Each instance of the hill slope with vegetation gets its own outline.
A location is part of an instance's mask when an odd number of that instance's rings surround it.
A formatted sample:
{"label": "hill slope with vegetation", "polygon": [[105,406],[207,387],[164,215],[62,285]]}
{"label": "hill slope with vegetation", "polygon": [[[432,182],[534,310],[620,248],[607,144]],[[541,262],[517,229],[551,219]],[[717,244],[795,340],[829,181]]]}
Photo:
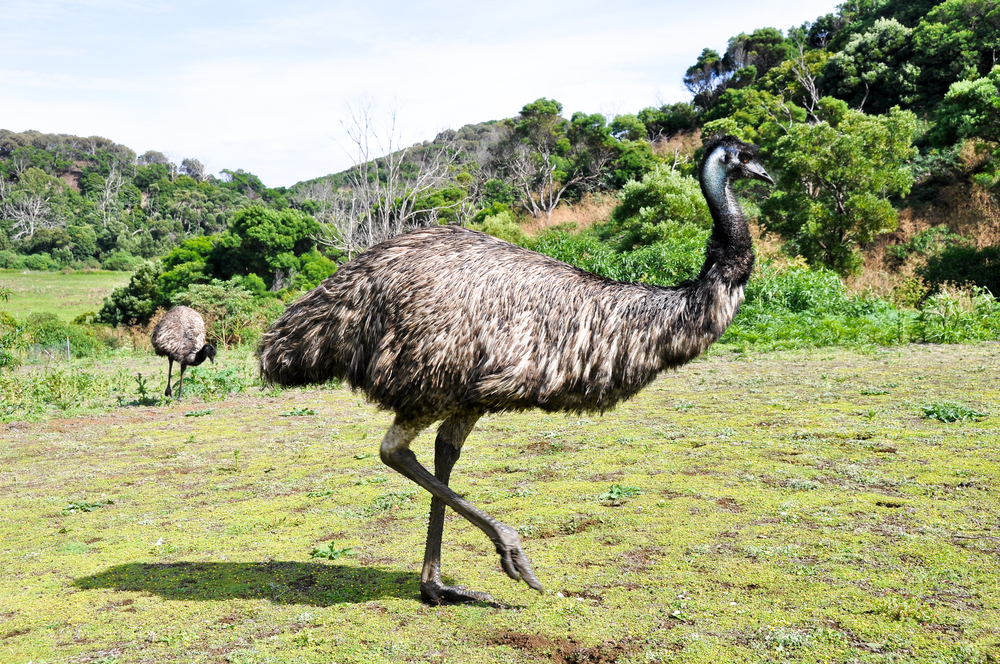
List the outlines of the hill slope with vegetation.
{"label": "hill slope with vegetation", "polygon": [[[180,303],[202,306],[218,320],[251,321],[255,330],[288,299],[320,282],[342,262],[386,238],[418,226],[447,223],[477,228],[614,278],[668,284],[697,274],[710,221],[694,176],[702,136],[724,131],[759,145],[778,186],[750,183],[739,192],[757,225],[760,272],[726,341],[763,347],[839,343],[898,343],[914,340],[996,338],[1000,217],[1000,66],[1000,4],[994,0],[925,1],[862,0],[787,31],[768,26],[731,37],[723,53],[705,48],[683,77],[693,100],[610,117],[579,112],[565,119],[561,103],[544,97],[526,104],[517,116],[446,131],[424,143],[403,147],[390,122],[380,125],[371,106],[360,106],[346,125],[358,150],[354,168],[284,188],[270,188],[242,169],[210,176],[196,158],[177,165],[155,150],[140,154],[104,138],[0,130],[0,268],[44,270],[131,269],[132,279],[79,323],[147,326],[161,309]],[[613,201],[611,214],[585,229],[555,223],[595,200]],[[3,328],[9,332],[19,325],[7,314]]]}

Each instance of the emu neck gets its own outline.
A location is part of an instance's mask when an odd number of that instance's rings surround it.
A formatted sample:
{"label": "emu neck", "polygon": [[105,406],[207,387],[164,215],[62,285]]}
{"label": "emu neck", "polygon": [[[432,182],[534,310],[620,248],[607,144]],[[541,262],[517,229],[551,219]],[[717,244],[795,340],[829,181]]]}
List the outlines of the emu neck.
{"label": "emu neck", "polygon": [[707,160],[700,177],[701,187],[714,221],[713,231],[708,243],[706,261],[699,279],[710,278],[710,273],[714,273],[715,278],[727,281],[732,285],[745,285],[752,271],[754,258],[750,233],[741,209],[732,191],[732,180],[719,160]]}

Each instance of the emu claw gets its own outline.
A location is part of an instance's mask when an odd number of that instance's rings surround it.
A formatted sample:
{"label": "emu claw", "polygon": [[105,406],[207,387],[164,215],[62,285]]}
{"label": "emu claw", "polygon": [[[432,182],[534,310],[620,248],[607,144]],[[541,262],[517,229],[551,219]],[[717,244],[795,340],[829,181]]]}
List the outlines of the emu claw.
{"label": "emu claw", "polygon": [[544,589],[532,570],[530,561],[521,547],[519,535],[514,529],[502,524],[498,529],[499,539],[494,541],[497,552],[501,557],[501,565],[505,573],[512,579],[516,581],[523,580],[532,588],[543,594]]}
{"label": "emu claw", "polygon": [[474,602],[483,602],[491,604],[495,604],[493,597],[488,593],[470,590],[462,586],[446,586],[437,581],[421,583],[420,591],[422,599],[429,604],[441,605],[446,604],[454,604]]}

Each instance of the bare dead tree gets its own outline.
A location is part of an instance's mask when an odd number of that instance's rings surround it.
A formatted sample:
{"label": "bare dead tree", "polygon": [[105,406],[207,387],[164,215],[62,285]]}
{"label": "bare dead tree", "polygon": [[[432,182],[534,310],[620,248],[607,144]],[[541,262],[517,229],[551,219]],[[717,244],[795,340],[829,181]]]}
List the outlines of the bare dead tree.
{"label": "bare dead tree", "polygon": [[458,207],[459,202],[434,206],[422,204],[425,198],[435,190],[450,184],[458,152],[446,141],[404,147],[396,108],[390,109],[381,121],[373,100],[364,99],[349,108],[349,118],[342,124],[354,148],[351,156],[354,165],[347,174],[348,185],[341,190],[319,186],[311,191],[322,210],[318,220],[323,228],[316,238],[317,242],[337,248],[351,256],[380,242],[412,229],[436,224],[441,210]]}
{"label": "bare dead tree", "polygon": [[49,190],[39,191],[19,191],[12,187],[0,176],[0,219],[7,221],[9,225],[8,234],[11,240],[30,239],[36,231],[42,228],[54,228],[62,224],[50,202],[51,194]]}
{"label": "bare dead tree", "polygon": [[817,112],[821,97],[816,82],[817,76],[813,74],[806,60],[805,53],[805,34],[801,31],[794,31],[792,35],[797,48],[797,52],[793,60],[791,69],[797,81],[804,91],[802,100],[803,105],[810,117],[810,124],[816,124],[820,122]]}

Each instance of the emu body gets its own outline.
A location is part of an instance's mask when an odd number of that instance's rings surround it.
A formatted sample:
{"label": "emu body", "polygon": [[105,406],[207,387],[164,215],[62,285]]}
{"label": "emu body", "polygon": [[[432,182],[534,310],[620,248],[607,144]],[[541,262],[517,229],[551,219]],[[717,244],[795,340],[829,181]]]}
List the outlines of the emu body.
{"label": "emu body", "polygon": [[214,346],[206,343],[205,325],[201,315],[191,308],[184,306],[176,306],[166,312],[154,328],[151,337],[153,347],[157,355],[168,357],[168,375],[165,396],[172,396],[171,384],[172,364],[177,361],[180,365],[180,379],[177,394],[178,400],[182,399],[183,375],[187,366],[198,366],[208,359],[214,363],[216,352]]}
{"label": "emu body", "polygon": [[[445,504],[466,518],[493,540],[506,574],[541,591],[515,530],[493,519],[448,488],[450,472],[473,425],[484,413],[533,408],[571,412],[604,411],[639,391],[665,369],[678,367],[702,352],[725,331],[739,307],[754,261],[749,231],[729,186],[738,176],[771,180],[756,159],[756,148],[727,136],[709,143],[699,173],[715,224],[700,277],[671,288],[615,282],[478,232],[452,227],[427,227],[389,240],[360,255],[291,306],[263,337],[259,348],[261,375],[268,381],[292,386],[343,378],[377,404],[397,415],[381,444],[381,460],[433,494],[420,594],[428,601],[489,600],[487,595],[440,583],[440,552]],[[436,440],[434,476],[418,463],[409,446],[418,433],[436,421],[442,421]]]}

